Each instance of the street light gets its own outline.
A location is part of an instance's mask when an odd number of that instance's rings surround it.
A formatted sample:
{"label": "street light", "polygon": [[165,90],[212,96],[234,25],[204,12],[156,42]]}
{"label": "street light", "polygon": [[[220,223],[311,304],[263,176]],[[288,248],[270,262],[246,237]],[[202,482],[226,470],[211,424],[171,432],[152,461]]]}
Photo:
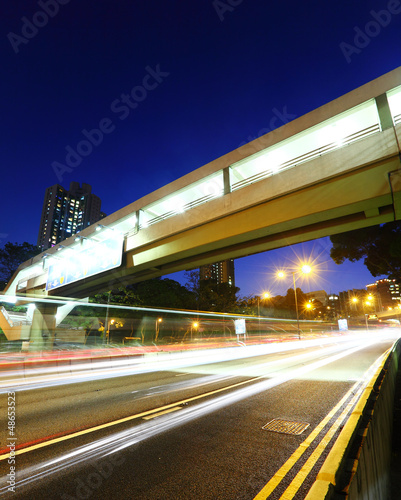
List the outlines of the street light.
{"label": "street light", "polygon": [[197,331],[195,330],[198,328],[199,324],[197,321],[196,321],[194,321],[191,325],[191,342],[193,339],[193,330]]}
{"label": "street light", "polygon": [[160,323],[162,322],[162,318],[157,318],[156,322],[155,323],[155,342],[159,341],[158,340],[158,337],[160,329]]}
{"label": "street light", "polygon": [[270,296],[269,292],[265,292],[261,295],[263,296],[260,298],[259,294],[257,297],[258,313],[258,318],[260,315],[260,303],[261,298],[262,298],[262,300],[266,300],[266,299],[270,298]]}
{"label": "street light", "polygon": [[314,310],[315,309],[314,304],[310,301],[304,303],[302,312],[303,312],[305,318],[311,318]]}
{"label": "street light", "polygon": [[[260,298],[258,294],[257,299],[258,315],[259,335],[260,333]],[[270,298],[270,294],[268,292],[264,292],[262,295],[262,300],[264,300]]]}
{"label": "street light", "polygon": [[[296,280],[295,275],[296,271],[292,271],[293,283],[294,290],[295,304],[296,313],[297,321],[297,326],[298,336],[301,340],[301,336],[299,324],[299,318],[298,303],[297,299]],[[305,275],[311,273],[312,269],[308,264],[305,264],[300,267],[300,272]],[[284,271],[278,271],[277,273],[277,277],[280,278],[284,278],[286,274],[285,273]]]}

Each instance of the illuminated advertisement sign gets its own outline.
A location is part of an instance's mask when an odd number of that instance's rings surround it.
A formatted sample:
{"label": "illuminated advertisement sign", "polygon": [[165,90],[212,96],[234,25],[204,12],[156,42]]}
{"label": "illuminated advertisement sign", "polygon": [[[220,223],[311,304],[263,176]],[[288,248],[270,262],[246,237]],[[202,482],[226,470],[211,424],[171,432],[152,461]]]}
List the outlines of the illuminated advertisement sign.
{"label": "illuminated advertisement sign", "polygon": [[85,239],[84,248],[75,251],[71,250],[70,252],[64,251],[63,256],[60,260],[51,263],[48,270],[48,274],[46,286],[46,290],[52,290],[71,283],[100,273],[120,266],[122,261],[123,243],[123,235],[117,237],[113,236],[114,237],[100,242],[93,242]]}
{"label": "illuminated advertisement sign", "polygon": [[235,330],[237,335],[247,334],[246,333],[246,326],[245,319],[238,319],[234,321],[235,325]]}

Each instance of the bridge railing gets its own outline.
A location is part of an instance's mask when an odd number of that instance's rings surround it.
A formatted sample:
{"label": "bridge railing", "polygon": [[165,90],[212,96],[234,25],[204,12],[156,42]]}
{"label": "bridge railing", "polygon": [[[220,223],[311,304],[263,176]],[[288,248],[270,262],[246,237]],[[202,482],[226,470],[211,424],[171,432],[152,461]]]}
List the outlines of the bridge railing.
{"label": "bridge railing", "polygon": [[[254,183],[341,148],[374,134],[381,132],[382,128],[376,99],[369,100],[286,139],[254,153],[239,161],[175,192],[149,205],[142,207],[139,211],[139,230],[200,205],[226,193],[238,190],[250,184]],[[401,122],[401,87],[397,87],[386,93],[394,126]],[[229,181],[224,184],[224,170]]]}

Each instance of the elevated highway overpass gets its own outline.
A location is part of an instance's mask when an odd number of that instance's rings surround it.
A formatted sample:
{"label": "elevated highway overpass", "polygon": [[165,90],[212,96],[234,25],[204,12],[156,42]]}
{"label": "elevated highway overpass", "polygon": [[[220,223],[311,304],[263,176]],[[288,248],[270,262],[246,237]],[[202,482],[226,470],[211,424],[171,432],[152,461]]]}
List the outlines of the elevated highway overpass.
{"label": "elevated highway overpass", "polygon": [[121,284],[127,284],[229,258],[237,258],[346,231],[401,219],[401,180],[400,157],[401,125],[401,67],[215,160],[119,210],[102,220],[102,224],[91,226],[21,265],[8,285],[6,294],[54,295],[79,298]]}

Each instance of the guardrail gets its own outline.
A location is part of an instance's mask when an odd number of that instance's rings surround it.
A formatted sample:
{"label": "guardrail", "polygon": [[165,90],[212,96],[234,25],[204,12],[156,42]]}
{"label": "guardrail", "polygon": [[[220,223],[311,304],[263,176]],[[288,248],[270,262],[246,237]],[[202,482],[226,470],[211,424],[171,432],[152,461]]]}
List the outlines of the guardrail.
{"label": "guardrail", "polygon": [[401,352],[401,339],[399,339],[384,360],[369,383],[318,474],[315,482],[304,500],[333,500],[337,498],[345,498],[349,500],[387,500],[390,496],[390,469],[392,442],[395,383],[399,367]]}

